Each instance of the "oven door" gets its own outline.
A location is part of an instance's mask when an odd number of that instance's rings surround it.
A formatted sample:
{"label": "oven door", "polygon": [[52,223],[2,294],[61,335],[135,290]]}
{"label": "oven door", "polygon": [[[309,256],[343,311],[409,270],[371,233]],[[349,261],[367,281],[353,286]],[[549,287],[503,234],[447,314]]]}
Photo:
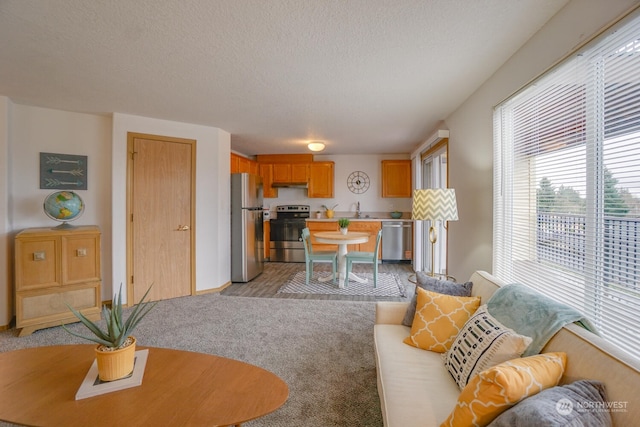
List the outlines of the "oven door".
{"label": "oven door", "polygon": [[301,236],[302,229],[306,227],[306,220],[302,219],[270,219],[270,261],[279,262],[305,262],[304,248]]}

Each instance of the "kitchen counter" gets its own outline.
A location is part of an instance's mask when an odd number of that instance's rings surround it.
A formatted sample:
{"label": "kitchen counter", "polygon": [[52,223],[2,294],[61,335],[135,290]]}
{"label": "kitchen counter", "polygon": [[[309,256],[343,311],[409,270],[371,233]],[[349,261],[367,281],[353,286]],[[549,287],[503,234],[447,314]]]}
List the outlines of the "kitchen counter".
{"label": "kitchen counter", "polygon": [[315,212],[312,212],[310,218],[306,218],[308,222],[337,222],[341,218],[348,218],[351,222],[360,221],[404,221],[411,220],[411,212],[404,212],[401,218],[396,219],[391,217],[389,212],[364,212],[360,218],[356,218],[354,212],[335,212],[333,218],[326,218],[324,211],[321,218],[315,218]]}

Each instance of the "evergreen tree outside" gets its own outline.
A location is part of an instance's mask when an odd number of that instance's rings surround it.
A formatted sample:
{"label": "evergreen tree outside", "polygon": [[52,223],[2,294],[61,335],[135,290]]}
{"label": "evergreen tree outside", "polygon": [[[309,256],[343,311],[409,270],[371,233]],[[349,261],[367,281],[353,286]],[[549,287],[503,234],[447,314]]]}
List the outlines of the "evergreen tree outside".
{"label": "evergreen tree outside", "polygon": [[537,191],[537,206],[538,212],[552,212],[553,208],[555,204],[555,189],[548,178],[544,177],[540,180],[540,185]]}
{"label": "evergreen tree outside", "polygon": [[617,216],[624,217],[630,211],[623,196],[617,187],[618,181],[606,167],[604,173],[604,208],[605,216]]}
{"label": "evergreen tree outside", "polygon": [[[543,177],[540,182],[537,192],[537,208],[539,213],[552,213],[575,214],[585,215],[586,210],[586,199],[580,196],[580,193],[570,187],[566,187],[562,185],[556,189],[548,178]],[[618,181],[606,167],[604,173],[604,212],[605,216],[610,216],[625,217],[630,211],[629,203],[630,199],[635,200],[626,189],[618,189]]]}

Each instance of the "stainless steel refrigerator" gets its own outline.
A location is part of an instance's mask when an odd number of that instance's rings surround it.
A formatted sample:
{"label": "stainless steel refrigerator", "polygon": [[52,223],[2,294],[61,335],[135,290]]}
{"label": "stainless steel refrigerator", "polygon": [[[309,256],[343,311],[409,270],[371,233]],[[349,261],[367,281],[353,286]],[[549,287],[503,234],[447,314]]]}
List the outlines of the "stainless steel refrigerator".
{"label": "stainless steel refrigerator", "polygon": [[244,173],[231,174],[231,282],[248,282],[263,272],[264,263],[263,212],[263,192],[261,176]]}

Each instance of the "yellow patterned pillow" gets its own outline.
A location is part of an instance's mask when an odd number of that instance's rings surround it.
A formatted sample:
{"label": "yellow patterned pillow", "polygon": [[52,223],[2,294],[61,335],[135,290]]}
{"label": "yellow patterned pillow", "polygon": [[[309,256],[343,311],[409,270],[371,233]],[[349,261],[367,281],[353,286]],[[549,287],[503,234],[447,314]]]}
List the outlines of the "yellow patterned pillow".
{"label": "yellow patterned pillow", "polygon": [[497,416],[525,398],[535,395],[543,390],[557,385],[562,377],[566,363],[566,354],[561,352],[540,354],[524,358],[517,358],[492,367],[474,376],[462,391],[452,412],[446,420],[442,423],[440,427],[467,426],[485,426],[494,420]]}
{"label": "yellow patterned pillow", "polygon": [[416,313],[412,324],[410,336],[405,339],[404,343],[423,349],[443,353],[447,351],[466,322],[475,312],[480,304],[480,297],[463,297],[453,296],[432,292],[416,287],[417,296]]}

